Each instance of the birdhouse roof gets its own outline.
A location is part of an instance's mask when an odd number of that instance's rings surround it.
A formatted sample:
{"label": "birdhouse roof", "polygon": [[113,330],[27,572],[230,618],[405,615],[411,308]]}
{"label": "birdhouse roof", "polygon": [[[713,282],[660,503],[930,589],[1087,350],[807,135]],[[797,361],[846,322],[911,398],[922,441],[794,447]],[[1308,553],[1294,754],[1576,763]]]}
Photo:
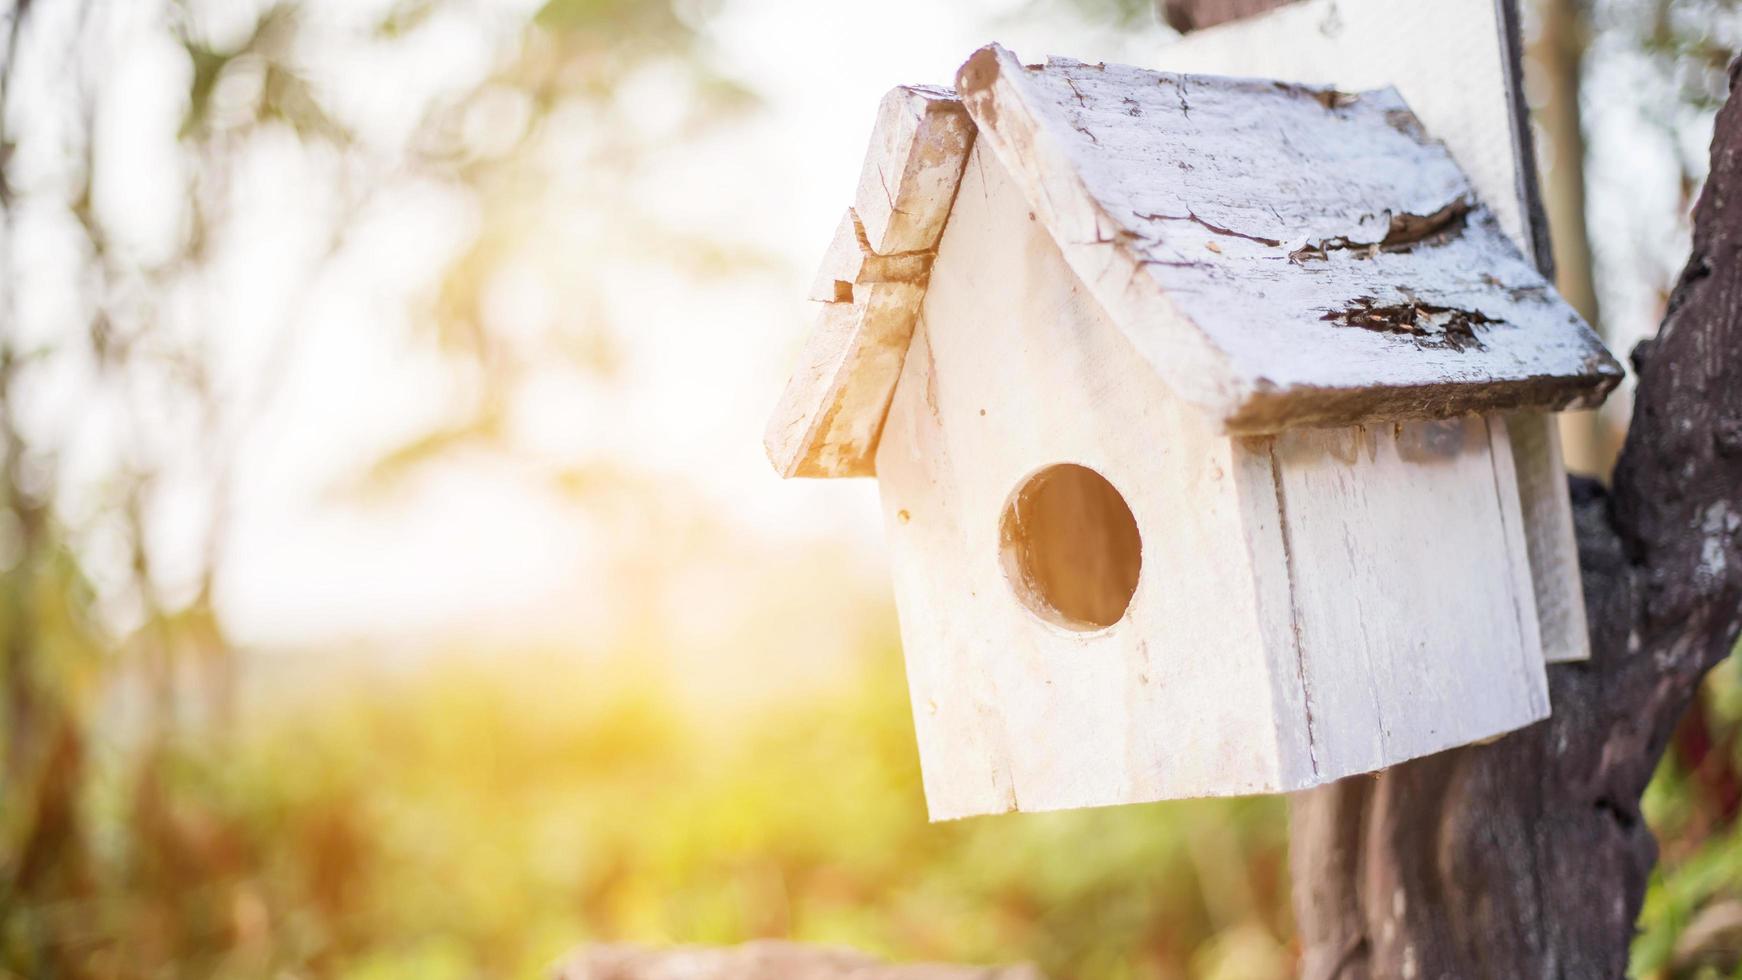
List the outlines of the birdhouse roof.
{"label": "birdhouse roof", "polygon": [[974,139],[1009,172],[1070,266],[1127,337],[1143,363],[1232,434],[1515,409],[1557,410],[1597,404],[1620,379],[1622,370],[1587,326],[1501,231],[1456,164],[1392,89],[1352,94],[1271,81],[1180,74],[1058,60],[1027,68],[997,44],[977,51],[958,72],[956,90],[902,87],[885,98],[857,193],[812,293],[825,304],[823,320],[769,430],[770,454],[785,475],[869,474],[878,432],[923,295],[927,271]]}

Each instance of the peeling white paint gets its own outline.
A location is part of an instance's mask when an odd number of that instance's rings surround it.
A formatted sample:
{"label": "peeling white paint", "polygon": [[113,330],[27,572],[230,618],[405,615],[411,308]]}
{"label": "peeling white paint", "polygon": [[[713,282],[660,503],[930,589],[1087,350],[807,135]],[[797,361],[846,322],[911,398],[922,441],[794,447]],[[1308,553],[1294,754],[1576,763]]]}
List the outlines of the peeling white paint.
{"label": "peeling white paint", "polygon": [[1036,215],[1139,353],[1182,398],[1207,408],[1233,432],[1263,432],[1400,417],[1444,417],[1498,403],[1561,406],[1599,401],[1620,375],[1619,365],[1503,234],[1445,148],[1428,136],[1394,89],[1351,94],[1268,81],[1176,74],[1055,59],[1031,69],[995,45],[976,53],[958,74],[958,89],[986,147],[1017,177]]}
{"label": "peeling white paint", "polygon": [[1722,581],[1728,569],[1728,543],[1742,524],[1742,514],[1738,514],[1727,501],[1718,501],[1709,505],[1703,514],[1700,525],[1700,560],[1693,573],[1694,581],[1697,587],[1711,587]]}

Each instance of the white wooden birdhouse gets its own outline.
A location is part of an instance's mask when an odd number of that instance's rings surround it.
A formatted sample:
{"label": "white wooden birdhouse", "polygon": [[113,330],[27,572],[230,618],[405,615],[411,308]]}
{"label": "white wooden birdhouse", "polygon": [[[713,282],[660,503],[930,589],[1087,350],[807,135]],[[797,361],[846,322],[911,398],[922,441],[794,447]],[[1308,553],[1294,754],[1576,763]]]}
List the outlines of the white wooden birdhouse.
{"label": "white wooden birdhouse", "polygon": [[860,184],[814,287],[821,319],[771,423],[767,449],[783,476],[876,476],[880,482],[927,798],[933,818],[1304,788],[1508,732],[1549,714],[1543,661],[1583,656],[1582,615],[1549,580],[1574,561],[1563,486],[1540,460],[1558,452],[1546,412],[1596,404],[1622,374],[1598,340],[1506,237],[1453,160],[1392,90],[1348,94],[1296,85],[1057,61],[1029,68],[997,45],[975,52],[951,89],[898,87],[882,103]]}

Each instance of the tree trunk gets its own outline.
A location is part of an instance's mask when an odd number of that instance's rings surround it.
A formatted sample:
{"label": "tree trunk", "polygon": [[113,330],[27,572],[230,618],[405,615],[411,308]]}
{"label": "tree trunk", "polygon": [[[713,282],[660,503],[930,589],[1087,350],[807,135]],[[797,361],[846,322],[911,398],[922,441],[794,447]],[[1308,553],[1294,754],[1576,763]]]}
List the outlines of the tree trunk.
{"label": "tree trunk", "polygon": [[[1730,652],[1742,628],[1742,99],[1736,98],[1740,71],[1732,66],[1728,101],[1717,118],[1708,183],[1694,212],[1693,247],[1658,337],[1634,350],[1639,382],[1632,422],[1609,493],[1593,482],[1575,480],[1573,493],[1593,652],[1590,662],[1549,667],[1553,718],[1489,744],[1458,749],[1302,794],[1292,802],[1291,857],[1305,978],[1619,977],[1622,973],[1657,846],[1640,813],[1640,798],[1702,676]],[[1251,13],[1251,3],[1228,0],[1163,0],[1168,22],[1198,28]]]}
{"label": "tree trunk", "polygon": [[1596,330],[1599,326],[1599,312],[1592,274],[1593,261],[1586,220],[1585,146],[1580,101],[1583,59],[1588,43],[1589,26],[1585,0],[1538,0],[1539,30],[1526,55],[1537,65],[1545,96],[1535,111],[1535,121],[1542,130],[1548,152],[1544,167],[1545,205],[1553,244],[1557,290]]}

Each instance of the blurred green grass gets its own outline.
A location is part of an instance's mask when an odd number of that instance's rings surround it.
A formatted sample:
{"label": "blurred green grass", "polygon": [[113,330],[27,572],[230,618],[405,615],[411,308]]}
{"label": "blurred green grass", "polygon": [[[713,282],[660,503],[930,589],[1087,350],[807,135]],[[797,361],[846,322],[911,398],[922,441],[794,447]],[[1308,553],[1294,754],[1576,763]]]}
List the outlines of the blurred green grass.
{"label": "blurred green grass", "polygon": [[[844,682],[737,715],[689,711],[638,655],[603,661],[525,654],[449,657],[407,673],[367,673],[263,700],[227,739],[169,740],[143,757],[113,742],[98,754],[85,799],[91,882],[79,902],[4,917],[12,949],[32,922],[65,943],[83,975],[125,977],[539,977],[568,948],[590,941],[729,944],[766,936],[853,946],[896,960],[1033,961],[1054,978],[1290,977],[1296,959],[1288,906],[1286,804],[1282,798],[1199,801],[927,823],[898,650],[884,641],[865,649]],[[1742,674],[1729,662],[1712,677],[1701,704],[1716,755],[1691,770],[1674,750],[1648,793],[1648,817],[1665,842],[1634,949],[1633,976],[1726,977],[1676,946],[1695,920],[1742,893],[1742,832],[1711,790],[1713,757],[1735,772]]]}
{"label": "blurred green grass", "polygon": [[[1659,857],[1638,925],[1629,972],[1634,976],[1704,978],[1742,976],[1742,969],[1727,970],[1696,962],[1698,951],[1688,948],[1689,930],[1704,914],[1708,926],[1724,920],[1728,912],[1742,913],[1742,825],[1737,822],[1742,768],[1742,670],[1734,654],[1707,676],[1697,703],[1683,723],[1644,798],[1644,813],[1659,841]],[[1735,964],[1742,955],[1742,933],[1732,932],[1709,945],[1708,951]]]}
{"label": "blurred green grass", "polygon": [[1053,977],[1288,976],[1289,969],[1284,803],[1278,799],[1197,802],[927,823],[897,650],[877,649],[850,684],[763,711],[726,731],[695,726],[622,662],[613,667],[514,658],[452,662],[399,678],[346,686],[254,718],[223,755],[194,744],[143,765],[161,769],[146,782],[117,773],[96,782],[102,823],[134,845],[96,914],[111,924],[89,962],[127,962],[126,975],[154,963],[178,976],[537,977],[568,947],[591,940],[728,943],[766,936],[851,945],[893,958],[988,962],[1034,960]]}

